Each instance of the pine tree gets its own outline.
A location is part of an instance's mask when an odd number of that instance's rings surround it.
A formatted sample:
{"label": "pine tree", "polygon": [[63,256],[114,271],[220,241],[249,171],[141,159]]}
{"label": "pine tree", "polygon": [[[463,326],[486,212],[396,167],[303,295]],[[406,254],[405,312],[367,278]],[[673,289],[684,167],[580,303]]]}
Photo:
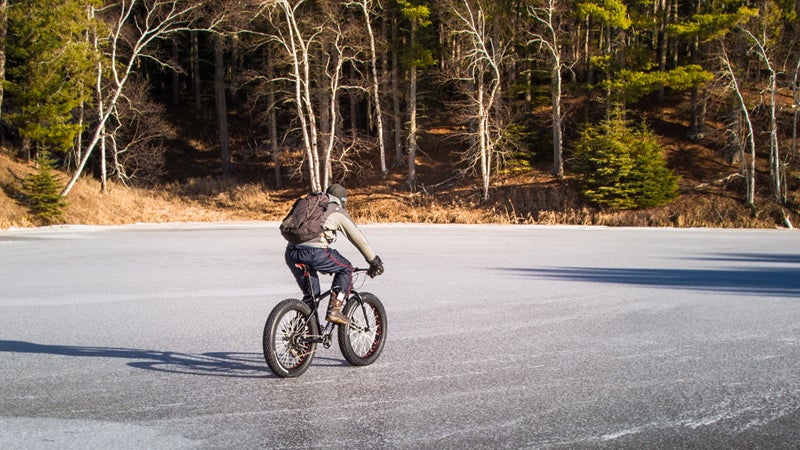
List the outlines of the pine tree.
{"label": "pine tree", "polygon": [[668,203],[676,196],[678,178],[666,165],[660,146],[652,132],[644,126],[640,129],[636,129],[623,119],[621,113],[617,112],[612,118],[595,126],[584,127],[576,147],[577,168],[582,175],[583,185],[583,193],[587,199],[598,206],[616,209],[632,209],[658,206]]}
{"label": "pine tree", "polygon": [[66,201],[60,194],[61,187],[52,168],[52,161],[46,152],[41,152],[38,157],[38,172],[27,177],[22,182],[22,191],[30,208],[34,215],[44,223],[49,224],[60,222],[64,211],[67,205]]}
{"label": "pine tree", "polygon": [[88,0],[69,0],[58,3],[41,0],[35,0],[30,2],[12,3],[8,10],[7,68],[9,101],[12,113],[7,116],[9,121],[18,127],[21,134],[32,141],[37,147],[58,152],[65,152],[73,146],[77,134],[81,132],[82,126],[74,121],[73,112],[90,98],[93,78],[93,52],[84,34],[90,25],[87,16]]}

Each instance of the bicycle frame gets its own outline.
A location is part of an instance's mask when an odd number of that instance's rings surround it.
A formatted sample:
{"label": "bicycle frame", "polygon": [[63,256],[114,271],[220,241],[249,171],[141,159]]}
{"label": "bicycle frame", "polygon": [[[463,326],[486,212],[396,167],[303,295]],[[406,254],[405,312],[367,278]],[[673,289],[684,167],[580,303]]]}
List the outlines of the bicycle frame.
{"label": "bicycle frame", "polygon": [[[336,325],[331,322],[327,322],[323,330],[322,326],[322,322],[319,316],[319,306],[322,300],[331,294],[331,288],[317,295],[311,292],[311,306],[312,312],[303,323],[304,327],[308,322],[308,320],[315,320],[317,324],[317,329],[320,330],[321,335],[311,335],[301,338],[299,342],[317,343],[321,343],[325,349],[330,348],[332,341],[332,334]],[[366,316],[366,311],[360,294],[354,290],[351,290],[350,295],[346,302],[356,300]],[[299,263],[294,265],[301,269],[308,282],[308,286],[312,286],[310,278],[311,276],[307,266]],[[366,268],[354,268],[352,273],[367,272]],[[365,328],[355,328],[361,331],[369,331],[369,325]]]}
{"label": "bicycle frame", "polygon": [[[381,301],[372,293],[351,291],[342,309],[342,313],[349,321],[347,325],[337,327],[337,323],[324,321],[318,310],[321,303],[331,293],[331,289],[321,293],[310,292],[303,302],[295,298],[289,298],[282,301],[272,309],[265,324],[262,343],[265,360],[272,371],[281,378],[301,376],[310,365],[319,343],[328,349],[332,343],[335,329],[339,347],[345,360],[354,366],[364,366],[372,364],[380,355],[386,339],[387,319],[385,308]],[[310,266],[297,265],[305,277],[314,276]],[[354,269],[360,274],[368,269]],[[361,285],[357,278],[356,284]]]}

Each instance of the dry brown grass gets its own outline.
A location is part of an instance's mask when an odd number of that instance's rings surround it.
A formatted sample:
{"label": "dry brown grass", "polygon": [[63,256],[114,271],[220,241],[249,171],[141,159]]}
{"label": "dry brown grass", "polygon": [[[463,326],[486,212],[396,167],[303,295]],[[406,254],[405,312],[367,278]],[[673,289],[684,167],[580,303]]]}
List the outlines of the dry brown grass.
{"label": "dry brown grass", "polygon": [[[393,222],[446,223],[500,223],[601,225],[612,226],[724,227],[770,228],[800,221],[800,168],[796,161],[789,177],[789,208],[770,201],[769,172],[765,155],[761,155],[758,200],[754,208],[745,208],[742,181],[734,176],[740,170],[718,154],[725,141],[723,124],[709,123],[707,136],[698,142],[686,139],[689,97],[675,97],[673,103],[655,105],[646,112],[647,120],[660,137],[669,165],[681,175],[681,195],[665,207],[633,211],[608,211],[587,206],[580,197],[575,179],[556,180],[547,173],[546,162],[534,161],[536,168],[493,176],[490,201],[481,201],[475,177],[455,178],[454,174],[465,167],[458,162],[465,152],[467,143],[456,137],[457,126],[427,124],[427,131],[420,136],[420,150],[417,162],[418,192],[410,193],[405,183],[404,168],[394,169],[384,181],[378,174],[377,161],[364,160],[357,172],[351,166],[348,208],[355,219],[363,223]],[[74,224],[122,224],[138,222],[201,222],[255,220],[280,220],[304,188],[298,180],[286,190],[274,191],[262,184],[210,177],[193,178],[152,189],[129,188],[112,183],[107,194],[100,193],[99,182],[87,175],[79,181],[69,196],[64,222]],[[35,170],[32,166],[11,156],[11,151],[0,147],[0,228],[37,226],[37,222],[17,199],[21,180]],[[186,146],[195,150],[186,160],[193,161],[200,154],[213,153],[214,146],[198,140],[187,140]],[[302,152],[287,150],[282,155],[284,167],[296,167],[302,160]],[[254,178],[271,171],[271,161],[264,159],[257,162]],[[197,168],[184,164],[186,172],[172,175],[183,176]],[[576,106],[589,100],[575,97]],[[209,173],[207,166],[197,173]],[[549,116],[549,112],[541,111],[541,116]]]}
{"label": "dry brown grass", "polygon": [[34,172],[34,168],[14,161],[0,148],[0,229],[5,229],[11,227],[28,227],[37,225],[29,218],[28,209],[18,201],[18,190],[22,180],[29,175]]}
{"label": "dry brown grass", "polygon": [[[275,202],[264,189],[255,185],[235,185],[231,183],[223,183],[210,179],[193,180],[183,185],[170,185],[160,189],[146,189],[130,188],[109,182],[107,193],[100,193],[100,182],[90,177],[82,177],[67,197],[68,205],[63,215],[63,223],[105,225],[126,224],[140,222],[152,223],[167,222],[204,222],[250,220],[275,220],[283,209],[281,202]],[[0,197],[0,228],[39,226],[25,206],[13,198],[15,192],[19,187],[22,179],[35,171],[33,166],[11,158],[5,151],[0,151],[0,183],[4,190]],[[66,183],[66,177],[62,175],[62,182]]]}
{"label": "dry brown grass", "polygon": [[358,192],[350,194],[349,209],[354,218],[363,223],[398,222],[463,224],[488,223],[494,224],[587,225],[616,226],[771,228],[783,225],[783,213],[787,214],[793,224],[797,219],[798,214],[761,199],[753,210],[746,208],[738,198],[723,190],[717,189],[700,192],[687,189],[674,201],[665,207],[627,211],[610,211],[585,206],[568,179],[564,185],[540,174],[537,182],[525,184],[513,183],[494,187],[491,202],[480,203],[478,192],[470,188],[457,189],[437,195],[416,193]]}
{"label": "dry brown grass", "polygon": [[[465,179],[435,192],[423,189],[412,194],[402,185],[402,175],[397,174],[394,180],[374,180],[349,190],[349,211],[359,223],[436,223],[459,224],[489,223],[502,224],[564,224],[620,226],[721,227],[770,228],[782,225],[784,212],[792,223],[797,222],[797,213],[763,200],[752,210],[745,208],[738,193],[729,191],[725,186],[705,185],[703,189],[696,189],[697,180],[683,179],[683,194],[668,206],[646,210],[614,212],[587,207],[581,201],[571,180],[559,181],[542,172],[530,172],[495,178],[491,201],[482,203],[473,179]],[[82,177],[68,196],[68,206],[63,217],[65,223],[107,225],[136,223],[280,220],[303,189],[275,191],[256,183],[243,183],[211,177],[191,179],[184,183],[174,183],[155,189],[128,188],[111,182],[107,194],[100,193],[100,182],[90,177]],[[32,166],[9,156],[8,151],[0,150],[0,229],[40,225],[14,197],[22,179],[35,170]]]}

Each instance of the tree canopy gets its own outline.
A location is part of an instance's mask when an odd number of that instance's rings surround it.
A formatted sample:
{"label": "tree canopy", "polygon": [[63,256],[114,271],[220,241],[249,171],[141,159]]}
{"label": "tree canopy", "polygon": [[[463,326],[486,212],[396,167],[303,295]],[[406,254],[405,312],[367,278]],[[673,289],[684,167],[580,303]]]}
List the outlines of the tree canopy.
{"label": "tree canopy", "polygon": [[[318,190],[335,181],[344,182],[361,171],[408,171],[408,187],[415,190],[418,134],[433,123],[444,124],[462,135],[461,164],[453,176],[476,177],[486,199],[491,189],[491,175],[516,158],[553,165],[554,175],[576,175],[593,184],[606,167],[601,164],[588,171],[571,156],[590,153],[588,130],[607,129],[614,111],[621,111],[621,120],[636,119],[672,98],[689,99],[685,139],[698,139],[712,131],[731,143],[724,151],[738,153],[742,174],[755,180],[753,155],[770,155],[771,190],[785,203],[788,173],[794,171],[797,121],[800,56],[797,2],[782,0],[703,2],[604,0],[532,0],[519,2],[478,0],[312,0],[67,0],[60,2],[11,0],[0,12],[6,25],[0,55],[3,77],[2,120],[32,148],[52,153],[61,167],[77,177],[86,170],[105,178],[107,171],[126,183],[151,183],[181,176],[166,167],[167,154],[181,128],[184,141],[205,141],[221,152],[220,164],[211,173],[234,178],[252,168],[244,162],[252,152],[267,151],[272,157],[259,162],[264,183],[280,186],[287,181]],[[644,135],[630,134],[647,141],[648,161],[663,153],[653,130]],[[652,169],[666,186],[674,186],[671,172]],[[633,207],[646,207],[653,202],[638,200]],[[395,154],[392,168],[387,163],[387,154]],[[672,198],[666,190],[657,202]]]}

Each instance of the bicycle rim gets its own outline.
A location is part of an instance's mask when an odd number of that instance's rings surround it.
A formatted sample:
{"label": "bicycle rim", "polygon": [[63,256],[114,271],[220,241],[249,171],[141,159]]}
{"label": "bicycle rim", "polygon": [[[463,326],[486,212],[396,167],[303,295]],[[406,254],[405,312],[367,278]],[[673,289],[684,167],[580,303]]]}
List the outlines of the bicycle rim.
{"label": "bicycle rim", "polygon": [[276,357],[280,365],[289,371],[300,367],[310,356],[313,350],[310,343],[306,342],[297,342],[298,337],[311,335],[311,331],[302,314],[298,312],[289,312],[281,318],[277,325],[276,332],[274,337]]}
{"label": "bicycle rim", "polygon": [[[382,332],[382,324],[378,315],[373,305],[366,303],[363,308],[356,308],[352,317],[352,324],[348,330],[348,334],[352,349],[356,355],[362,358],[368,357],[375,351],[380,340],[380,335]],[[363,312],[366,311],[366,316]]]}
{"label": "bicycle rim", "polygon": [[317,334],[316,323],[313,318],[309,319],[310,312],[308,306],[298,300],[288,299],[276,306],[270,314],[265,325],[263,340],[264,356],[269,367],[278,377],[295,377],[301,375],[309,366],[316,350],[316,343],[310,342],[308,338]]}
{"label": "bicycle rim", "polygon": [[381,352],[386,338],[386,313],[380,301],[371,294],[361,294],[362,301],[350,300],[344,311],[351,321],[351,325],[339,327],[339,342],[343,355],[347,361],[354,365],[359,366],[369,365],[375,361]]}

